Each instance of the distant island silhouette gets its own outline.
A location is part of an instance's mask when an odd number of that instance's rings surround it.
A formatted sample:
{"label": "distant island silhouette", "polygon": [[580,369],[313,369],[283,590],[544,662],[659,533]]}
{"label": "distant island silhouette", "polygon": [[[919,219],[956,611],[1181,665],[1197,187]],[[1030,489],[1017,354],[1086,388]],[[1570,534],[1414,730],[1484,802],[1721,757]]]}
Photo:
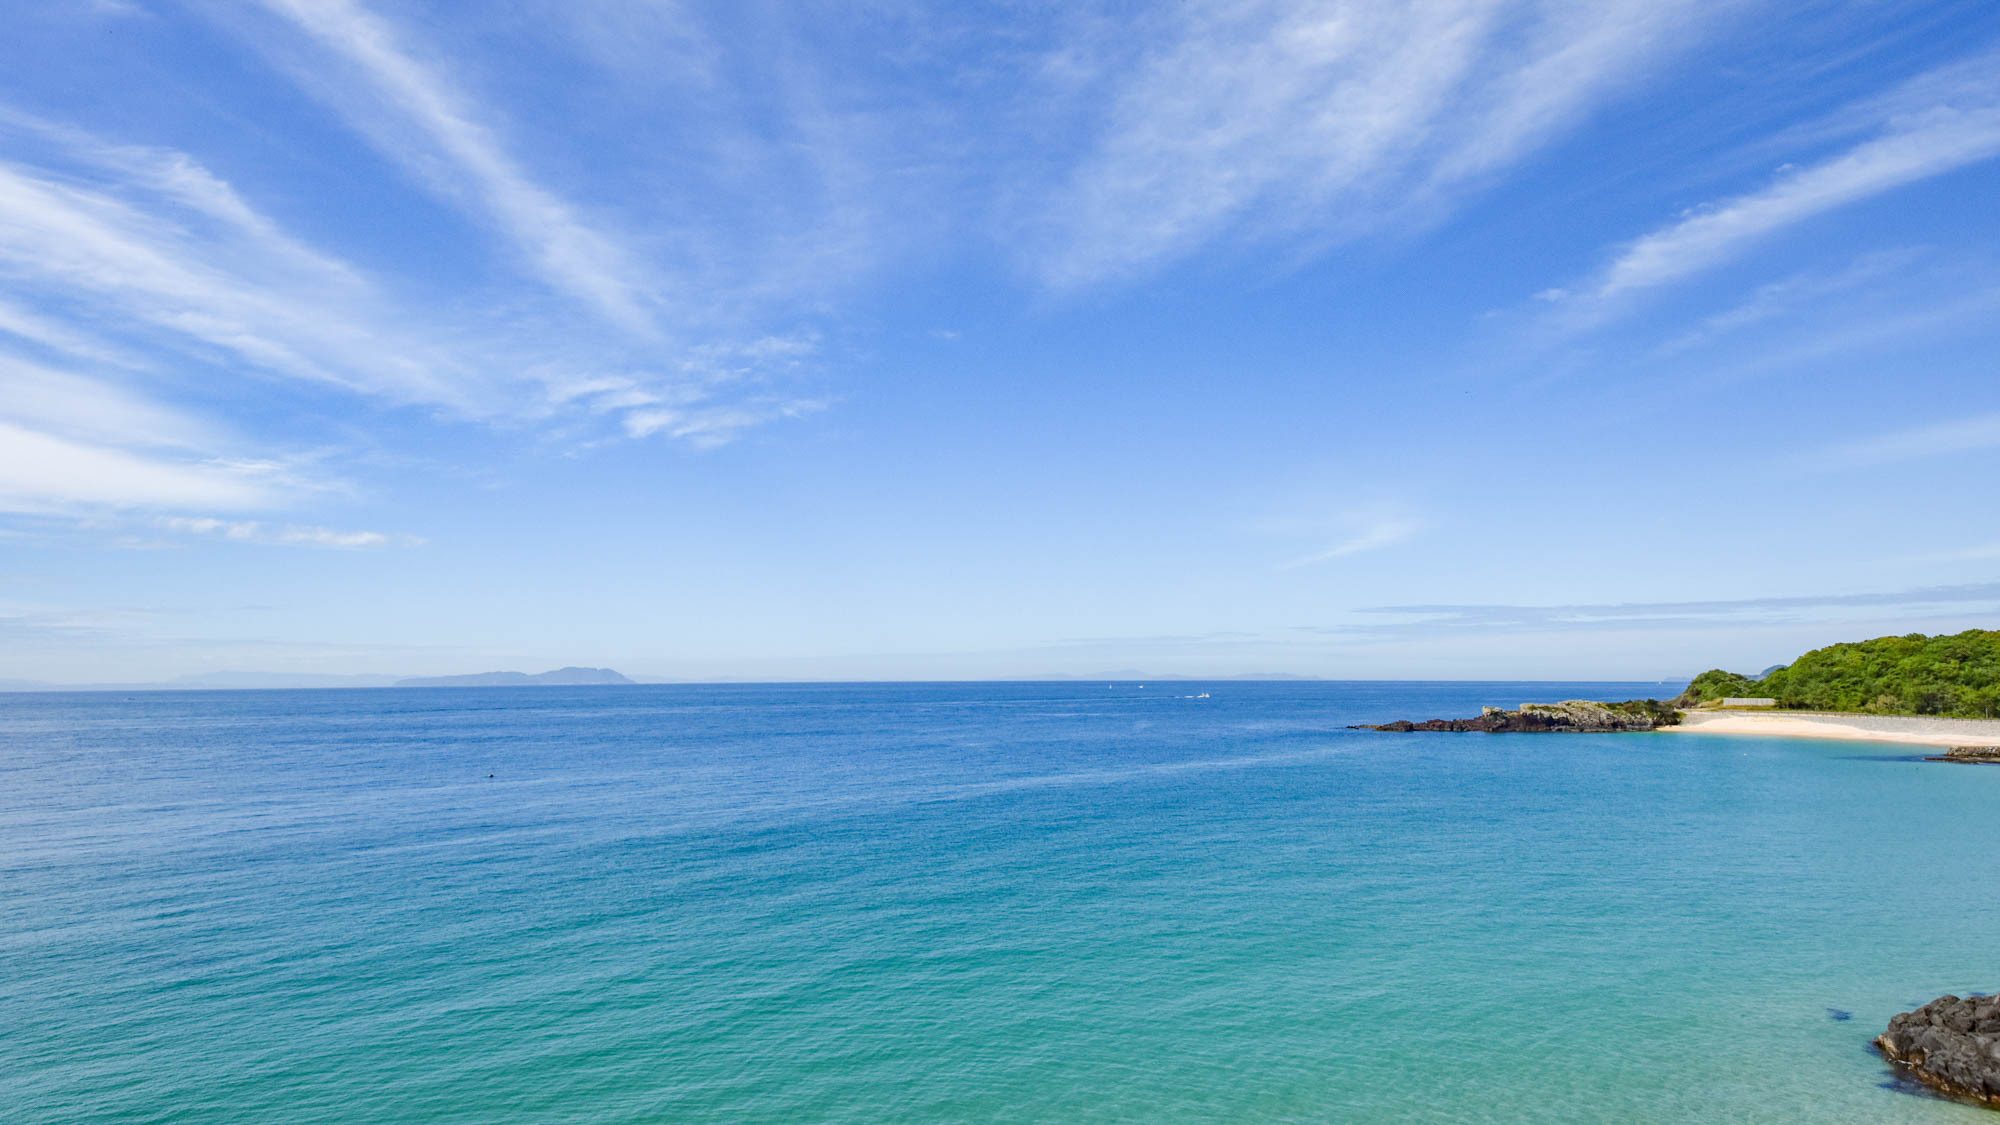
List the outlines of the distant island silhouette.
{"label": "distant island silhouette", "polygon": [[628,685],[635,682],[613,669],[571,666],[535,674],[529,674],[516,671],[499,671],[449,676],[404,678],[395,682],[395,687],[502,687]]}

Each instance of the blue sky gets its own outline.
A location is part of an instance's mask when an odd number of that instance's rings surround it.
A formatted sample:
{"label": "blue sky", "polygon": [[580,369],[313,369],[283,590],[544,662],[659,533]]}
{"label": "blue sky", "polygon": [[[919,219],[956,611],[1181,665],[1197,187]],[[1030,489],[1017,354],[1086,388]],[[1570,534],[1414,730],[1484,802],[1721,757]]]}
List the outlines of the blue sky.
{"label": "blue sky", "polygon": [[643,678],[959,678],[1112,672],[1469,678],[1674,677],[1716,664],[1753,669],[1839,638],[2000,622],[2000,9],[1988,3],[1515,2],[786,4],[544,0],[429,6],[389,0],[83,0],[10,10],[0,70],[0,675],[73,683],[220,671],[414,674],[603,663]]}

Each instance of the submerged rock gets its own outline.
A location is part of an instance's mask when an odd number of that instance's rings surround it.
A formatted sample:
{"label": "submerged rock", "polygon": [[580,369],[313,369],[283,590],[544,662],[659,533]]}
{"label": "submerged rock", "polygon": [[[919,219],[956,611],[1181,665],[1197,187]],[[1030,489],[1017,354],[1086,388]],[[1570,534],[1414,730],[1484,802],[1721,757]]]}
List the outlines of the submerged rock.
{"label": "submerged rock", "polygon": [[1609,703],[1579,700],[1540,704],[1528,703],[1515,710],[1487,706],[1476,719],[1436,719],[1419,722],[1405,720],[1379,725],[1358,724],[1349,728],[1396,732],[1429,731],[1477,731],[1507,733],[1646,731],[1678,724],[1685,715],[1669,704],[1650,699]]}
{"label": "submerged rock", "polygon": [[2000,1109],[2000,999],[1978,996],[1963,998],[1948,994],[1912,1011],[1893,1016],[1885,1033],[1874,1041],[1885,1057],[1906,1069],[1911,1075],[1942,1092]]}

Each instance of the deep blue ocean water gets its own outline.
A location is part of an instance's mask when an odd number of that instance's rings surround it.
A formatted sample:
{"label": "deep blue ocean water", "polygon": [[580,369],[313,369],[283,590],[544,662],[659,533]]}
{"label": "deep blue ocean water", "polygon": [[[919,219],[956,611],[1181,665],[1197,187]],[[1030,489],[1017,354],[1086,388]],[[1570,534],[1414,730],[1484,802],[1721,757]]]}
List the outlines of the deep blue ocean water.
{"label": "deep blue ocean water", "polygon": [[2000,770],[1925,763],[1880,745],[1697,735],[1393,735],[1343,730],[1345,723],[1456,714],[1527,699],[1664,693],[1644,684],[1089,683],[480,689],[0,695],[0,1118],[12,1123],[845,1121],[1984,1122],[1985,1112],[1901,1091],[1866,1045],[1892,1014],[1945,991],[2000,990]]}

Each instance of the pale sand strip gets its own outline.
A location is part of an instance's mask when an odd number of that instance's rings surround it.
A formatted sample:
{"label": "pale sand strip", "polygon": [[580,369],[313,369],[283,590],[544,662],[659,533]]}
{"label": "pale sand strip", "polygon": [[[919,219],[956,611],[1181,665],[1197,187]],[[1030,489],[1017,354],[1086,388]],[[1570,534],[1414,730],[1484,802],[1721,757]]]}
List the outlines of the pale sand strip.
{"label": "pale sand strip", "polygon": [[1748,735],[1874,741],[1937,747],[1978,746],[2000,746],[2000,720],[1979,720],[1809,712],[1694,712],[1689,712],[1681,725],[1661,729],[1667,732]]}

